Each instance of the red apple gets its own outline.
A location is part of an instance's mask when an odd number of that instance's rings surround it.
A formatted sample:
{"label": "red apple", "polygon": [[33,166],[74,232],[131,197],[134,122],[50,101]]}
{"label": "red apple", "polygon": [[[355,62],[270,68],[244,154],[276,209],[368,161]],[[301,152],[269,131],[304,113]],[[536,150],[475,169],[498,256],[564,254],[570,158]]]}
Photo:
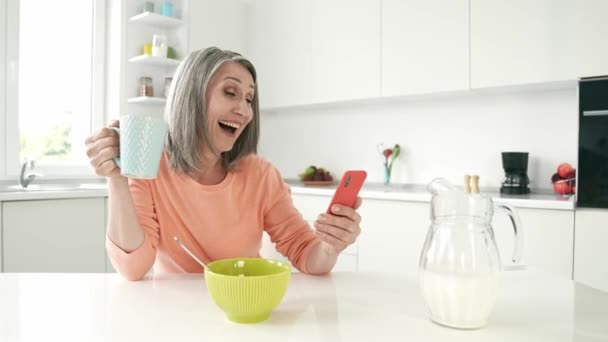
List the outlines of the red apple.
{"label": "red apple", "polygon": [[575,169],[568,163],[562,163],[557,167],[557,172],[561,178],[566,179],[566,178],[570,178],[574,175]]}
{"label": "red apple", "polygon": [[568,181],[564,180],[560,180],[553,183],[553,185],[554,191],[559,194],[562,195],[572,194],[573,192],[573,186]]}

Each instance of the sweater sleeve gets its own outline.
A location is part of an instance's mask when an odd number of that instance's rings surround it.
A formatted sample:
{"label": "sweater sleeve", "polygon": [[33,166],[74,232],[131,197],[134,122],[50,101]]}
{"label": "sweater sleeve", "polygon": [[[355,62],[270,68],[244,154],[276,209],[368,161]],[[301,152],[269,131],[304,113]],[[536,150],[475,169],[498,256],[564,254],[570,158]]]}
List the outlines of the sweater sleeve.
{"label": "sweater sleeve", "polygon": [[306,220],[304,220],[301,214],[295,207],[292,200],[290,189],[283,180],[278,170],[274,167],[270,167],[267,177],[268,182],[267,191],[267,204],[264,215],[264,222],[265,230],[280,253],[287,257],[292,264],[300,271],[304,273],[311,273],[307,270],[306,263],[308,255],[312,248],[320,241],[316,236]]}
{"label": "sweater sleeve", "polygon": [[159,225],[155,209],[150,186],[150,181],[142,180],[129,179],[129,186],[138,221],[141,227],[144,231],[144,241],[140,247],[129,253],[125,252],[106,236],[106,248],[110,259],[115,269],[122,275],[129,280],[141,280],[151,268],[154,263],[159,239]]}

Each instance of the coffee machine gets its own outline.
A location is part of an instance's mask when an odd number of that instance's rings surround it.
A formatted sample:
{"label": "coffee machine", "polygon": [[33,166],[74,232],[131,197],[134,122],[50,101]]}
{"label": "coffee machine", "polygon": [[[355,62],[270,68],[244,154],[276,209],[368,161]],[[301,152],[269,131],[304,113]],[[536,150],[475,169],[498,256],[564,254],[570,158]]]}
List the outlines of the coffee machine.
{"label": "coffee machine", "polygon": [[505,178],[500,189],[501,194],[517,195],[530,193],[529,184],[529,178],[527,174],[528,158],[528,152],[502,152],[502,162],[505,173]]}

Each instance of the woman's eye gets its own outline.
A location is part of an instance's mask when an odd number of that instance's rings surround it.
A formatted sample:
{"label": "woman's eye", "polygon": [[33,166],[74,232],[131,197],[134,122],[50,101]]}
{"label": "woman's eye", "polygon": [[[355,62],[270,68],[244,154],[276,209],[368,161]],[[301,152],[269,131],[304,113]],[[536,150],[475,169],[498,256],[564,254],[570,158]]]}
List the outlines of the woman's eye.
{"label": "woman's eye", "polygon": [[230,96],[234,96],[237,95],[233,92],[229,91],[225,91],[225,94]]}
{"label": "woman's eye", "polygon": [[246,99],[247,103],[251,105],[252,103],[252,99],[247,99],[247,101]]}

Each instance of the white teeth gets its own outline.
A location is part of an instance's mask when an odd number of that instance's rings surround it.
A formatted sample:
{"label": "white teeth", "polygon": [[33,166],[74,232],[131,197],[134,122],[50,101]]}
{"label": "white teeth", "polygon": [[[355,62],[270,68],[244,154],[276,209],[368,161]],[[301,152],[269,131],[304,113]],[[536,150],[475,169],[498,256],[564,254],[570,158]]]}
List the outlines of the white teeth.
{"label": "white teeth", "polygon": [[240,127],[240,124],[228,121],[220,120],[219,122],[223,124],[234,128],[237,129]]}

